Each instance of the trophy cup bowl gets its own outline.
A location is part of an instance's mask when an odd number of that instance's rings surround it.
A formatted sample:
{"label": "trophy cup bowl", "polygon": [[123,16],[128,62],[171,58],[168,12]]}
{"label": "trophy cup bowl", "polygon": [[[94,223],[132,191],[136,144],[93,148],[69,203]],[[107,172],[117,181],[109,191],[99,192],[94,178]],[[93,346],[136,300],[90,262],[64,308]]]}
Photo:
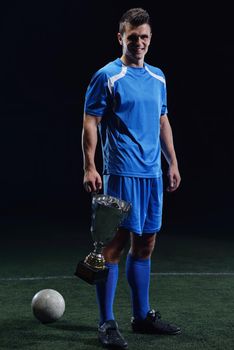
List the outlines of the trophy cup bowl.
{"label": "trophy cup bowl", "polygon": [[75,275],[90,284],[95,284],[106,280],[108,275],[109,269],[105,265],[105,260],[101,250],[111,241],[115,234],[119,225],[127,216],[131,208],[131,204],[125,201],[109,195],[101,194],[94,194],[92,198],[92,216],[91,233],[94,243],[94,250],[83,260],[78,263],[75,273]]}

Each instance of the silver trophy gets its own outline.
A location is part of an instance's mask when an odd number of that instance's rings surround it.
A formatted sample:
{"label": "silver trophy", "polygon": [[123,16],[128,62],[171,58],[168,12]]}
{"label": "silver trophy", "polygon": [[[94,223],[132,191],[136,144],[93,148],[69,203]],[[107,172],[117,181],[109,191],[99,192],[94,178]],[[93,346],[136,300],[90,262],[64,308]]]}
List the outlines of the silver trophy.
{"label": "silver trophy", "polygon": [[109,195],[101,194],[94,194],[92,198],[92,216],[91,233],[94,243],[94,250],[83,260],[78,263],[75,274],[78,278],[79,277],[90,284],[95,284],[101,281],[105,281],[108,275],[108,269],[105,265],[105,260],[102,252],[103,248],[111,241],[115,234],[119,225],[128,215],[131,208],[131,204],[125,201]]}

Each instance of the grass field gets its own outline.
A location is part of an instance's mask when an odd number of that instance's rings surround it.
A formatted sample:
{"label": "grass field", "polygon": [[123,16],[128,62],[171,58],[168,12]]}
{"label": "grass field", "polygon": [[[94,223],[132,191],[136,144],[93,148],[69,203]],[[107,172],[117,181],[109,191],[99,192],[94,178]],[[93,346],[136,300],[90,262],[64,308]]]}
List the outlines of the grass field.
{"label": "grass field", "polygon": [[[0,262],[0,350],[23,349],[30,350],[69,349],[100,349],[96,334],[98,319],[94,287],[73,276],[77,262],[86,255],[92,248],[89,231],[67,223],[59,225],[39,223],[21,224],[1,225],[2,236]],[[207,349],[234,350],[234,291],[234,242],[229,236],[195,235],[190,236],[181,233],[175,234],[163,232],[158,236],[157,247],[152,259],[151,294],[151,306],[160,310],[164,319],[172,321],[181,326],[183,333],[179,336],[162,336],[136,335],[131,332],[129,321],[131,316],[130,295],[124,273],[124,256],[120,267],[120,276],[115,305],[115,314],[121,330],[129,344],[129,349],[157,349],[162,350]],[[60,320],[49,325],[42,325],[33,317],[30,306],[33,295],[42,288],[53,288],[62,293],[66,302],[66,311]]]}

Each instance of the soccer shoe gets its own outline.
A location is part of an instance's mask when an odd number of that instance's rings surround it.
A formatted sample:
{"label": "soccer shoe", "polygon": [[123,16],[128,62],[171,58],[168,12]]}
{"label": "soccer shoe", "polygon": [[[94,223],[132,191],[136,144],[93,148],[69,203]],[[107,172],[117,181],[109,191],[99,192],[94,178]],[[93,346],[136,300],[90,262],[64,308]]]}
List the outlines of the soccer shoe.
{"label": "soccer shoe", "polygon": [[103,347],[107,348],[116,349],[127,349],[128,345],[127,343],[119,331],[117,322],[113,320],[107,320],[103,325],[99,326],[98,331],[98,336],[99,340],[103,346]]}
{"label": "soccer shoe", "polygon": [[134,332],[142,333],[155,334],[177,335],[181,333],[181,329],[177,326],[173,324],[170,324],[166,322],[161,320],[161,315],[159,311],[151,310],[147,313],[146,319],[142,320],[137,320],[132,317],[131,321],[131,325]]}

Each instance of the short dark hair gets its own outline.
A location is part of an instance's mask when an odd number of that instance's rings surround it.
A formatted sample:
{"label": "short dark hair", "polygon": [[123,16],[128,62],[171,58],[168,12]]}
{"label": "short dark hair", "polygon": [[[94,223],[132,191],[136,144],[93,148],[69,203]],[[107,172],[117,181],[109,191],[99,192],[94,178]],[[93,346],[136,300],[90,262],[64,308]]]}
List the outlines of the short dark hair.
{"label": "short dark hair", "polygon": [[141,8],[133,8],[131,9],[130,9],[123,14],[119,22],[119,32],[120,32],[122,36],[125,30],[125,25],[128,23],[133,26],[139,26],[143,24],[148,24],[152,29],[151,24],[150,17],[147,11]]}

